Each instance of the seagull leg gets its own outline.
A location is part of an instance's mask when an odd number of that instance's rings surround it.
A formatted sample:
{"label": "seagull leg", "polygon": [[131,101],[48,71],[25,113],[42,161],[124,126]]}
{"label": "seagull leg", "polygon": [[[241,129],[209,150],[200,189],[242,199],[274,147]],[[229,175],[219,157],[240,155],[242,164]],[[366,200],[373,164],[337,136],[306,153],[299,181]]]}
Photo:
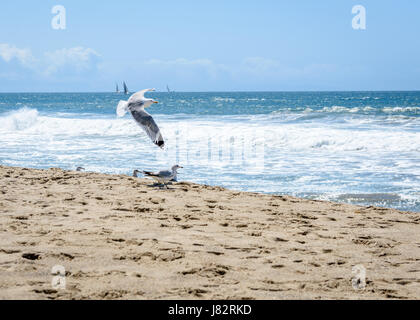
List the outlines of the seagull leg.
{"label": "seagull leg", "polygon": [[162,187],[162,183],[160,179],[156,179],[156,181],[157,181],[155,185],[159,187],[160,190]]}
{"label": "seagull leg", "polygon": [[169,181],[164,182],[166,181],[164,179],[163,182],[165,189],[169,189],[168,185]]}
{"label": "seagull leg", "polygon": [[158,182],[159,184],[159,188],[162,189],[164,189],[162,188],[166,186],[165,185],[164,180],[163,182],[160,178]]}

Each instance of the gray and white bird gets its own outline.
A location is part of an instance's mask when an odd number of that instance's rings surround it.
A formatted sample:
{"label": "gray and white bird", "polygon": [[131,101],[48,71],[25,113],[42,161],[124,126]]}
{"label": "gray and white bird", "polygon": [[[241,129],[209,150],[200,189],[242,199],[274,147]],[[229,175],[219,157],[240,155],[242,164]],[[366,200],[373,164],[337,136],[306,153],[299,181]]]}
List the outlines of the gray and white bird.
{"label": "gray and white bird", "polygon": [[164,141],[161,133],[159,128],[150,114],[145,111],[145,109],[153,104],[158,103],[158,101],[144,97],[145,92],[155,91],[155,89],[144,89],[134,94],[126,101],[121,100],[118,105],[116,111],[118,117],[122,117],[129,111],[137,123],[146,133],[153,142],[155,144],[161,148],[165,147],[164,146]]}
{"label": "gray and white bird", "polygon": [[165,185],[172,180],[177,177],[177,170],[184,167],[178,165],[174,165],[171,169],[172,170],[163,170],[156,173],[148,171],[143,171],[143,174],[154,179],[155,180],[159,183]]}
{"label": "gray and white bird", "polygon": [[[133,172],[132,176],[136,178],[140,177],[137,175],[142,172],[136,169]],[[175,182],[179,181],[177,179],[177,172],[176,172],[174,177],[169,181],[171,182]]]}

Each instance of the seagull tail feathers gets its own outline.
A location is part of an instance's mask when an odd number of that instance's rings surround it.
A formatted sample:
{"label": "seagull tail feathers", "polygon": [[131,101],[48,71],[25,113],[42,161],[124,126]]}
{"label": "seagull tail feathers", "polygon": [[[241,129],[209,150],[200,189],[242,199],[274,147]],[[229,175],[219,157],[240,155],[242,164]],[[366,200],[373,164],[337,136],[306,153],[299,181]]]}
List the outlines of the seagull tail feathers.
{"label": "seagull tail feathers", "polygon": [[128,111],[128,101],[126,101],[120,100],[117,107],[116,112],[118,117],[121,117],[125,115]]}
{"label": "seagull tail feathers", "polygon": [[148,171],[143,171],[143,174],[149,176],[158,176],[152,172]]}

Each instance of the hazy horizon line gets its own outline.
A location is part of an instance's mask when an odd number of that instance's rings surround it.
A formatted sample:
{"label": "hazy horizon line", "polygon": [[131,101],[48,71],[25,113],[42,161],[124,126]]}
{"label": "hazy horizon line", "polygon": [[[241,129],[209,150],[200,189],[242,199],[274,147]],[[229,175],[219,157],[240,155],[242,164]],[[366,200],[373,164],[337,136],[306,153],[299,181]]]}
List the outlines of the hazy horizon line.
{"label": "hazy horizon line", "polygon": [[[420,89],[410,89],[398,90],[395,89],[391,90],[238,90],[222,91],[218,90],[210,91],[173,91],[169,92],[165,91],[155,91],[155,93],[170,93],[168,94],[177,93],[288,93],[311,92],[349,92],[347,93],[356,92],[420,92]],[[41,94],[54,93],[60,94],[79,93],[107,93],[111,94],[126,95],[121,92],[119,93],[111,91],[17,91],[1,92],[0,90],[0,94],[26,94],[37,93]],[[141,90],[136,91],[130,91],[131,94],[135,93]]]}

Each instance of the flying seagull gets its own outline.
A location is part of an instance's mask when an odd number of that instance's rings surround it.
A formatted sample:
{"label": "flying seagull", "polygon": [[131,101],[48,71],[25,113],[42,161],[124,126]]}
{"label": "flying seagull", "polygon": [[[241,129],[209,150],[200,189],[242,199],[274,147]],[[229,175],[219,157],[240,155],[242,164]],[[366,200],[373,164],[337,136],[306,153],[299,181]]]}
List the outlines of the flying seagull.
{"label": "flying seagull", "polygon": [[177,170],[184,167],[178,165],[174,165],[171,169],[172,170],[165,170],[155,173],[147,171],[143,171],[143,173],[147,176],[152,178],[157,181],[161,184],[165,185],[172,180],[177,176]]}
{"label": "flying seagull", "polygon": [[164,141],[159,129],[151,115],[144,110],[146,108],[153,104],[158,102],[152,99],[145,98],[144,95],[146,92],[155,91],[155,89],[144,89],[134,94],[126,101],[121,100],[118,105],[116,110],[118,118],[124,116],[126,112],[130,111],[133,117],[138,124],[147,134],[153,142],[155,144],[161,148],[165,147],[164,146]]}

